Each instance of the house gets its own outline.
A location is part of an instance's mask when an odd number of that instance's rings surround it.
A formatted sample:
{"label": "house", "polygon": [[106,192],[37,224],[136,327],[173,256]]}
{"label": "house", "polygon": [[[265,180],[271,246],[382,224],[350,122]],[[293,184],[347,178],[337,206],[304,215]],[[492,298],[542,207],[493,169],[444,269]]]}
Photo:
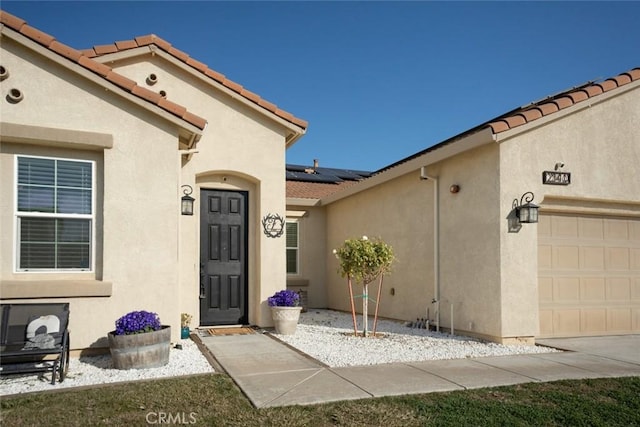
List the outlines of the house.
{"label": "house", "polygon": [[[154,34],[82,50],[66,46],[17,17],[1,11],[0,118],[0,300],[10,302],[63,300],[70,302],[73,350],[103,348],[116,319],[131,310],[155,310],[177,339],[181,312],[194,314],[194,326],[249,324],[267,327],[272,325],[266,298],[286,286],[302,292],[305,307],[350,310],[347,289],[332,251],[350,237],[378,236],[393,246],[397,259],[392,272],[385,277],[379,315],[400,320],[428,319],[436,328],[504,343],[533,343],[541,337],[639,333],[640,321],[640,68],[598,82],[590,82],[514,110],[374,172],[331,169],[317,162],[310,166],[285,164],[285,151],[304,135],[309,124],[221,75]],[[527,223],[519,214],[527,201],[539,205],[539,222]]]}
{"label": "house", "polygon": [[[80,51],[65,45],[13,15],[1,11],[2,36],[0,152],[0,294],[3,302],[69,300],[73,349],[103,348],[116,319],[132,310],[156,311],[164,323],[173,326],[173,340],[178,339],[181,312],[194,314],[194,326],[236,324],[272,325],[266,298],[286,285],[284,224],[286,215],[285,172],[285,150],[306,133],[307,122],[272,104],[152,34]],[[194,215],[181,214],[182,197],[195,198]]]}
{"label": "house", "polygon": [[[340,246],[345,239],[378,236],[393,246],[397,259],[391,274],[385,276],[379,315],[404,320],[428,319],[435,328],[503,343],[534,343],[536,338],[640,333],[640,67],[599,82],[590,82],[514,110],[384,168],[350,185],[306,182],[288,178],[287,213],[301,235],[298,251],[300,269],[289,275],[289,288],[306,290],[310,306],[350,311],[346,280],[337,275],[338,263],[330,251]],[[539,223],[522,223],[516,218],[517,208],[529,202],[539,205]]]}

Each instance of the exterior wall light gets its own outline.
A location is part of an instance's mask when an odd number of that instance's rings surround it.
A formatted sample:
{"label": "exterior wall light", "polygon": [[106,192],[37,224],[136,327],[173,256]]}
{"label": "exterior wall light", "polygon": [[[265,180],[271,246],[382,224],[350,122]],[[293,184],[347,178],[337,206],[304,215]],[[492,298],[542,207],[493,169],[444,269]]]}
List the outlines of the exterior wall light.
{"label": "exterior wall light", "polygon": [[181,211],[182,215],[193,215],[193,208],[195,199],[189,195],[194,191],[190,185],[182,185],[183,193],[184,194],[181,199]]}
{"label": "exterior wall light", "polygon": [[539,206],[535,204],[531,203],[534,198],[534,194],[531,192],[525,192],[521,197],[518,205],[518,199],[514,199],[512,206],[515,211],[516,217],[520,223],[538,223],[538,212]]}

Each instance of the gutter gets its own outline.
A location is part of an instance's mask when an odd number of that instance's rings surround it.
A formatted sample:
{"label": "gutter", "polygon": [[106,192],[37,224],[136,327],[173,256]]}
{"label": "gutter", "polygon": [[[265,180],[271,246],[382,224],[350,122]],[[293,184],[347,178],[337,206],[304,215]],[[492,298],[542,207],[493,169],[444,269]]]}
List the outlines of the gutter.
{"label": "gutter", "polygon": [[433,242],[434,246],[433,250],[434,276],[434,297],[431,303],[436,305],[435,321],[436,325],[436,331],[439,332],[440,320],[440,312],[439,308],[440,304],[440,275],[439,232],[439,182],[437,177],[427,175],[427,167],[423,165],[420,169],[420,180],[433,180],[433,190],[434,222],[433,226],[434,234]]}

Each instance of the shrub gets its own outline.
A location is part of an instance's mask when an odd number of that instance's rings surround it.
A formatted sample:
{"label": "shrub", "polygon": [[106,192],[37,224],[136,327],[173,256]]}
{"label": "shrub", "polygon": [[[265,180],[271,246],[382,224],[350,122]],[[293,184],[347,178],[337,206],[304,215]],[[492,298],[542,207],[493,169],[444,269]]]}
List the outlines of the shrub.
{"label": "shrub", "polygon": [[349,277],[357,282],[361,282],[365,284],[371,282],[380,275],[390,271],[394,258],[393,252],[392,248],[383,241],[377,238],[373,240],[368,239],[366,235],[359,239],[347,239],[340,248],[333,251],[340,263],[339,273],[344,277]]}

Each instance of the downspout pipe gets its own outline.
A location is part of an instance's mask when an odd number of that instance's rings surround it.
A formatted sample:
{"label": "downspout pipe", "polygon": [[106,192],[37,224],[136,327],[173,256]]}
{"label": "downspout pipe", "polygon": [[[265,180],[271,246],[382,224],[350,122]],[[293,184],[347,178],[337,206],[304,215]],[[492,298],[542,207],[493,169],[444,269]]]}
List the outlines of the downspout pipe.
{"label": "downspout pipe", "polygon": [[438,178],[427,174],[427,169],[424,165],[420,170],[420,180],[433,180],[433,206],[434,210],[433,215],[433,229],[434,237],[433,241],[434,285],[434,298],[432,302],[436,304],[436,310],[435,317],[436,329],[439,333],[440,319],[440,271],[439,236],[439,191]]}

